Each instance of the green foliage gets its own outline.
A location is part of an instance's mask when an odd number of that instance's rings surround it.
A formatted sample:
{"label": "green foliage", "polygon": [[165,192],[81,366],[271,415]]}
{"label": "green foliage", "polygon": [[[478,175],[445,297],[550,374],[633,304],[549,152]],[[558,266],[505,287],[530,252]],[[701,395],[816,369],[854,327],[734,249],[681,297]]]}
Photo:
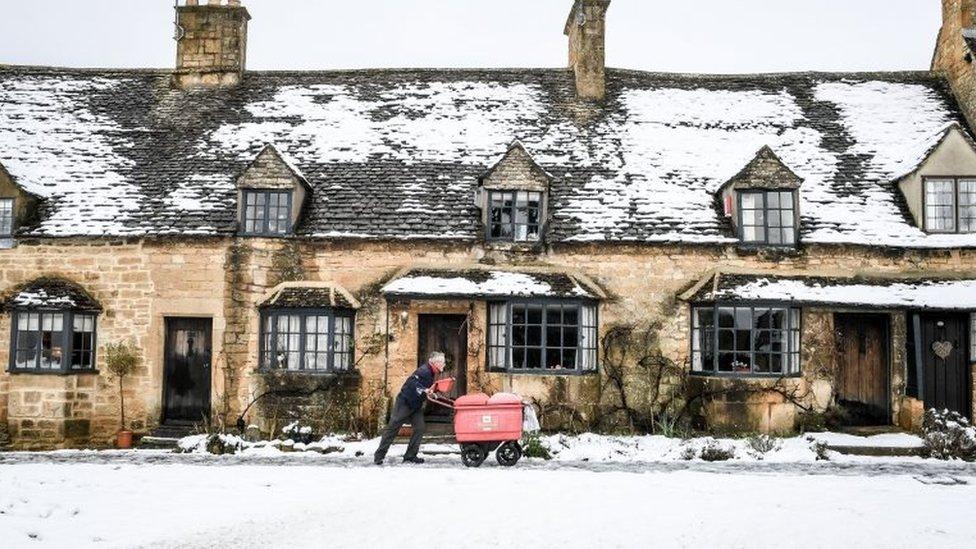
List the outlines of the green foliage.
{"label": "green foliage", "polygon": [[120,342],[114,344],[110,343],[106,345],[104,354],[106,367],[109,372],[116,377],[121,378],[131,374],[137,368],[141,361],[138,350],[133,343],[127,342]]}
{"label": "green foliage", "polygon": [[547,460],[553,459],[549,450],[542,441],[538,433],[531,433],[525,435],[523,442],[523,454],[525,457],[536,458]]}

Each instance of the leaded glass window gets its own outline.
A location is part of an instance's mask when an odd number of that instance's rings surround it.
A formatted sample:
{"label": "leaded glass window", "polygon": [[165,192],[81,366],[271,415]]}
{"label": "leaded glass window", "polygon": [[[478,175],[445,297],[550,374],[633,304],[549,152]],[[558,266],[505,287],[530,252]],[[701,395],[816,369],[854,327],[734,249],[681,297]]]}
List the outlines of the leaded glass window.
{"label": "leaded glass window", "polygon": [[8,238],[12,236],[13,232],[13,219],[14,199],[10,198],[0,198],[0,238]]}

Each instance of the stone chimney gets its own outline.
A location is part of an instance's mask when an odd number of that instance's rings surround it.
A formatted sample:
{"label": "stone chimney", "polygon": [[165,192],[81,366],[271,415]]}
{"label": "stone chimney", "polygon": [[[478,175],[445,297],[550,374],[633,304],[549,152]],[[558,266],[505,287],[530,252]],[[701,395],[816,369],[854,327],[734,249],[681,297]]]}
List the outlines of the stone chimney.
{"label": "stone chimney", "polygon": [[185,89],[200,87],[226,87],[239,85],[246,67],[247,27],[250,16],[246,8],[242,6],[240,0],[207,0],[205,5],[199,0],[185,0],[185,4],[179,3],[176,7],[177,64],[174,79],[175,86]]}
{"label": "stone chimney", "polygon": [[938,37],[932,63],[932,70],[943,74],[948,80],[953,92],[971,127],[976,127],[976,58],[976,4],[976,0],[942,0],[943,21]]}
{"label": "stone chimney", "polygon": [[593,100],[602,100],[605,96],[606,81],[605,66],[605,17],[611,0],[575,0],[573,7],[566,24],[564,33],[569,37],[569,66],[575,73],[577,96],[582,99]]}

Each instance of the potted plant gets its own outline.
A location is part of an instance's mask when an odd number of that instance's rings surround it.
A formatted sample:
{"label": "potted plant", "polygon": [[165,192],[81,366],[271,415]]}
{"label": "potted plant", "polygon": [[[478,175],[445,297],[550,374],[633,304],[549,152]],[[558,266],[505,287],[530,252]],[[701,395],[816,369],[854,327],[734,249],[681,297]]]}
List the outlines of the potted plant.
{"label": "potted plant", "polygon": [[109,372],[118,379],[119,383],[121,420],[120,427],[116,440],[116,446],[121,449],[128,449],[132,447],[132,432],[126,429],[123,383],[124,378],[132,373],[139,363],[140,359],[134,344],[123,342],[115,344],[107,344],[105,350],[105,364]]}

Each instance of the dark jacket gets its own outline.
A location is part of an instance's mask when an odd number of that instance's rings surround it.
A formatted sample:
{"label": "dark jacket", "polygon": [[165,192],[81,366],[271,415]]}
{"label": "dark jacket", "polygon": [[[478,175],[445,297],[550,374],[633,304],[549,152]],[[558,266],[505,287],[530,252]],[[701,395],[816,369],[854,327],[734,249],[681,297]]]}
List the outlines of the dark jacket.
{"label": "dark jacket", "polygon": [[405,404],[412,410],[417,410],[421,408],[426,399],[425,392],[428,389],[434,384],[435,374],[429,364],[423,364],[408,378],[402,387],[397,399]]}

